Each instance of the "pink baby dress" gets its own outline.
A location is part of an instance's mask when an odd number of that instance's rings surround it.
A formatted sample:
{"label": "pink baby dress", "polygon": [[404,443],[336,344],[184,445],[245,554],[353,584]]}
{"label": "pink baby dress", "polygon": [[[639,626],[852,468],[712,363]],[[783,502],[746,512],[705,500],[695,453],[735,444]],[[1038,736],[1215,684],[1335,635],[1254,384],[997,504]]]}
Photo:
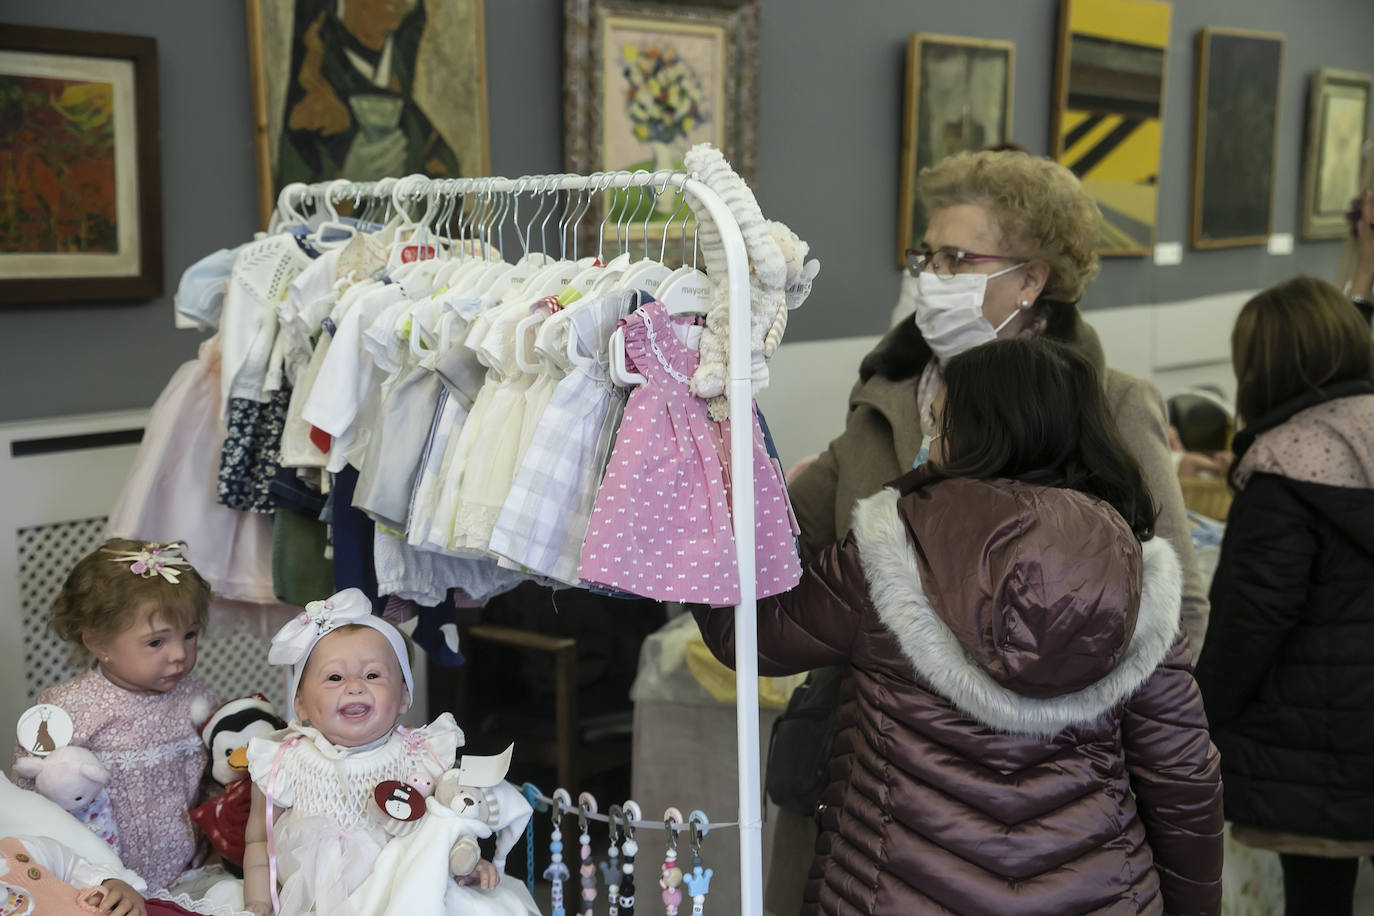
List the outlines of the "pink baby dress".
{"label": "pink baby dress", "polygon": [[[688,383],[699,357],[681,338],[693,319],[669,315],[661,303],[651,302],[622,320],[627,361],[646,379],[631,395],[596,502],[582,552],[579,576],[586,582],[660,600],[728,605],[738,603],[740,594],[727,484],[728,442],[720,425],[709,420],[706,402],[688,393]],[[762,597],[786,591],[800,580],[800,566],[785,489],[767,452],[756,416],[753,425],[757,596]]]}

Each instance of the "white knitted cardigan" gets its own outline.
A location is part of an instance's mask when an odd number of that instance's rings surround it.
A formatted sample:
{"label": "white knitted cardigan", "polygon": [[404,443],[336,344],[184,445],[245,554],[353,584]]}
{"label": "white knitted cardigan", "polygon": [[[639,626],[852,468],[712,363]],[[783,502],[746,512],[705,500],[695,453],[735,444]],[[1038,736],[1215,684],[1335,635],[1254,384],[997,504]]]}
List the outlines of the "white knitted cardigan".
{"label": "white knitted cardigan", "polygon": [[[801,305],[819,268],[819,261],[804,261],[810,247],[781,222],[764,220],[754,194],[718,150],[709,144],[697,144],[686,153],[685,167],[720,196],[737,220],[744,239],[750,271],[750,332],[752,363],[752,387],[755,394],[768,385],[767,361],[781,341],[789,309]],[[727,385],[728,376],[729,304],[724,250],[718,228],[704,206],[688,196],[698,222],[698,237],[709,280],[711,303],[699,344],[700,360],[689,387],[694,394],[708,400],[712,419],[721,420],[728,416]]]}

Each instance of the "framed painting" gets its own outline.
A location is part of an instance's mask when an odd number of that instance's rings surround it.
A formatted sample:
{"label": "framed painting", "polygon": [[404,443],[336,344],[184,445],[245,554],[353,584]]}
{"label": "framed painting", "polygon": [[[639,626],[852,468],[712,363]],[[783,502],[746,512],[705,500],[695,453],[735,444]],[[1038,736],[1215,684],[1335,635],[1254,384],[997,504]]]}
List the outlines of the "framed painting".
{"label": "framed painting", "polygon": [[[681,169],[685,151],[701,141],[714,144],[743,178],[752,180],[756,156],[759,0],[722,0],[712,5],[675,5],[606,0],[565,0],[564,144],[567,170],[584,174],[600,171]],[[599,214],[646,226],[660,237],[669,218],[683,219],[676,195],[667,192],[657,197],[606,194]],[[595,236],[599,218],[583,221],[583,235]]]}
{"label": "framed painting", "polygon": [[151,37],[2,25],[0,29],[0,249],[0,302],[147,299],[163,292],[156,39]]}
{"label": "framed painting", "polygon": [[420,173],[435,177],[469,177],[489,174],[489,156],[482,0],[246,0],[261,222],[267,225],[280,189],[287,184],[344,178],[362,181]]}
{"label": "framed painting", "polygon": [[1345,214],[1353,199],[1359,194],[1362,151],[1369,136],[1369,110],[1371,90],[1371,75],[1364,73],[1322,68],[1312,76],[1304,160],[1301,234],[1304,239],[1345,238],[1350,229]]}
{"label": "framed painting", "polygon": [[1145,255],[1152,252],[1155,234],[1165,75],[1171,13],[1170,4],[1153,0],[1062,0],[1051,139],[1053,157],[1076,174],[1103,214],[1103,234],[1098,251],[1105,255]]}
{"label": "framed painting", "polygon": [[1283,34],[1224,28],[1203,28],[1198,36],[1192,189],[1191,246],[1200,249],[1265,244],[1271,232],[1283,39]]}
{"label": "framed painting", "polygon": [[905,266],[905,250],[917,246],[927,219],[916,193],[916,178],[921,170],[955,152],[986,149],[1011,139],[1013,102],[1014,43],[927,34],[911,35],[908,44],[901,182],[901,207],[897,256],[899,268]]}

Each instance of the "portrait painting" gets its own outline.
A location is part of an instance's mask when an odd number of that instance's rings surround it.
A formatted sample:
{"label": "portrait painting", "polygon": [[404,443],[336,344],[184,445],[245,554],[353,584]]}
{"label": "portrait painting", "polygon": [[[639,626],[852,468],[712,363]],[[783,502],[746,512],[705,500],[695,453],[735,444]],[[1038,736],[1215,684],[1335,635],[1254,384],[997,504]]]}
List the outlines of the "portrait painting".
{"label": "portrait painting", "polygon": [[156,296],[161,288],[160,188],[157,166],[156,43],[152,38],[13,26],[0,29],[0,242],[0,301],[23,301],[142,298]]}
{"label": "portrait painting", "polygon": [[1370,74],[1323,68],[1313,75],[1310,93],[1303,181],[1302,236],[1307,239],[1342,238],[1349,228],[1344,214],[1361,190],[1360,174],[1363,151],[1369,136],[1369,114],[1371,79]]}
{"label": "portrait painting", "polygon": [[901,178],[901,207],[897,255],[899,267],[905,264],[905,250],[918,246],[924,231],[926,217],[916,193],[916,178],[921,170],[956,152],[981,150],[1004,143],[1011,138],[1014,58],[1013,43],[937,35],[916,34],[909,37],[908,48]]}
{"label": "portrait painting", "polygon": [[250,66],[255,104],[260,216],[266,224],[280,189],[291,182],[314,182],[342,178],[364,181],[418,173],[441,178],[481,176],[489,172],[482,0],[248,0]]}
{"label": "portrait painting", "polygon": [[1054,158],[1076,174],[1103,214],[1103,233],[1098,252],[1105,255],[1145,255],[1153,250],[1159,182],[1164,86],[1171,13],[1170,4],[1154,0],[1063,0],[1060,12],[1060,37],[1051,141]]}
{"label": "portrait painting", "polygon": [[[756,152],[758,0],[726,0],[713,6],[675,5],[604,0],[565,0],[565,154],[568,171],[582,173],[622,170],[668,171],[682,168],[684,154],[695,144],[708,142],[719,148],[741,176],[752,177]],[[601,215],[660,228],[670,219],[691,219],[676,195],[666,191],[655,198],[641,194],[606,194]],[[599,219],[582,224],[594,230]]]}
{"label": "portrait painting", "polygon": [[1196,249],[1265,244],[1271,232],[1283,41],[1283,34],[1224,28],[1204,28],[1198,38],[1192,190],[1191,244]]}

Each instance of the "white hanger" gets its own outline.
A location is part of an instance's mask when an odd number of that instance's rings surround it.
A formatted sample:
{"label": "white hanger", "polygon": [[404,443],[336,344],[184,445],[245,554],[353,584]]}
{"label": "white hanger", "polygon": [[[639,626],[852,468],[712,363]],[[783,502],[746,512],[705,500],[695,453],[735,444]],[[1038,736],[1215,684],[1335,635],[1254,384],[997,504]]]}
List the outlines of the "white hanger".
{"label": "white hanger", "polygon": [[294,206],[293,198],[299,199],[302,194],[308,190],[309,186],[301,182],[293,182],[284,186],[278,194],[276,207],[269,223],[269,232],[275,232],[280,231],[292,225],[305,224],[308,218]]}
{"label": "white hanger", "polygon": [[[321,199],[328,217],[316,226],[311,237],[312,242],[320,247],[328,248],[343,247],[357,232],[356,228],[341,221],[334,203],[336,194],[344,192],[352,185],[347,179],[337,179],[328,183],[322,190]],[[330,230],[344,233],[344,237],[327,240],[323,237]]]}
{"label": "white hanger", "polygon": [[[687,215],[684,215],[681,232],[683,259],[683,266],[673,271],[659,283],[653,292],[653,297],[663,303],[669,314],[707,313],[710,309],[710,289],[708,276],[696,267],[695,229],[691,265],[686,265],[686,239]],[[685,194],[679,197],[679,206],[670,216],[664,228],[663,242],[660,253],[660,261],[664,260],[670,225],[687,200]]]}

